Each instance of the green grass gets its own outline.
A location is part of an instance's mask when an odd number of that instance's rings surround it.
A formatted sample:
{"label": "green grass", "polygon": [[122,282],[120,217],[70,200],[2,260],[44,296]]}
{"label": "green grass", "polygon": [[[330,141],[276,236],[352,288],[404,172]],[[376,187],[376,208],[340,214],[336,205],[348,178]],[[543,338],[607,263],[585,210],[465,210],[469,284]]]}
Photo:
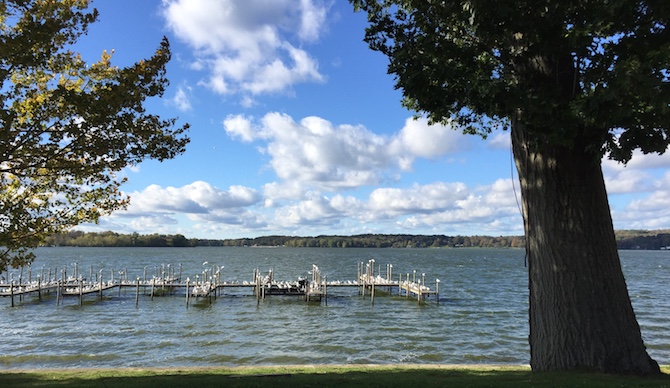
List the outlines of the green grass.
{"label": "green grass", "polygon": [[518,366],[473,366],[397,365],[358,365],[320,366],[295,366],[220,368],[121,369],[76,369],[60,370],[0,371],[0,387],[118,387],[126,388],[139,387],[143,388],[196,387],[330,387],[441,387],[557,387],[670,387],[670,366],[663,367],[665,375],[647,378],[573,372],[569,373],[532,373],[528,367]]}

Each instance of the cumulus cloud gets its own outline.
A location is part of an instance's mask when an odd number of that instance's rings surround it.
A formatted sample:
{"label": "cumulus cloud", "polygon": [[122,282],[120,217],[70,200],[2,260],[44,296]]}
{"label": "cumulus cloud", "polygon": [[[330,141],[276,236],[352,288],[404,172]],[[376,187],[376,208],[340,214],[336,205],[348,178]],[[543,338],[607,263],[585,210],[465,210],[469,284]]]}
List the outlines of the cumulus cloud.
{"label": "cumulus cloud", "polygon": [[[466,229],[463,225],[472,224],[478,224],[480,229],[499,230],[503,224],[507,230],[521,227],[521,216],[518,209],[511,180],[505,180],[501,179],[488,186],[482,186],[475,189],[468,189],[464,186],[443,203],[450,205],[440,207],[436,206],[429,211],[417,212],[408,212],[406,217],[400,222],[404,227],[414,229],[445,227],[450,226],[455,229],[459,228]],[[435,199],[450,195],[442,189],[435,192]]]}
{"label": "cumulus cloud", "polygon": [[274,182],[268,183],[263,186],[263,192],[265,199],[265,207],[273,207],[277,200],[298,200],[302,198],[305,192],[305,189],[301,183],[296,181],[287,181],[283,182]]}
{"label": "cumulus cloud", "polygon": [[149,214],[142,216],[133,218],[129,225],[133,231],[142,231],[148,233],[162,233],[169,234],[172,227],[178,224],[178,220],[173,215],[165,214]]}
{"label": "cumulus cloud", "polygon": [[244,104],[250,104],[250,96],[268,93],[283,93],[290,90],[293,85],[305,82],[323,82],[324,76],[319,72],[317,61],[302,47],[304,43],[318,40],[326,25],[325,21],[330,2],[317,0],[264,0],[163,0],[163,15],[169,28],[182,40],[193,48],[195,58],[191,69],[206,69],[208,74],[202,83],[215,92],[222,94],[242,93]]}
{"label": "cumulus cloud", "polygon": [[298,182],[328,190],[358,187],[364,185],[378,184],[384,174],[384,170],[395,163],[388,151],[388,140],[370,132],[362,126],[342,125],[337,126],[323,119],[316,117],[308,117],[297,122],[287,115],[276,113],[269,113],[258,122],[252,118],[237,116],[229,116],[224,122],[224,128],[231,137],[249,141],[258,139],[268,143],[263,149],[271,158],[270,164],[280,180],[287,182]]}
{"label": "cumulus cloud", "polygon": [[250,119],[245,118],[244,116],[238,115],[230,115],[224,120],[223,124],[226,131],[229,136],[234,139],[238,139],[244,142],[252,142],[257,136],[255,129],[252,127]]}
{"label": "cumulus cloud", "polygon": [[602,166],[607,188],[609,194],[616,194],[650,192],[656,190],[662,183],[657,176],[659,171],[664,171],[670,168],[670,153],[666,153],[662,155],[654,154],[644,154],[639,151],[635,151],[632,160],[627,164],[623,164],[604,157]]}
{"label": "cumulus cloud", "polygon": [[405,153],[414,157],[428,158],[429,159],[440,157],[447,153],[462,151],[467,148],[462,132],[454,128],[450,125],[429,125],[427,118],[407,118],[404,126],[394,140],[393,146],[406,151]]}
{"label": "cumulus cloud", "polygon": [[499,131],[494,133],[490,136],[489,136],[486,141],[489,147],[494,149],[498,149],[509,150],[511,145],[511,137],[509,131]]}
{"label": "cumulus cloud", "polygon": [[628,203],[622,211],[614,211],[613,216],[615,224],[620,228],[631,229],[651,229],[666,228],[670,221],[670,172],[666,172],[662,177],[655,182],[654,188],[648,195],[634,199]]}
{"label": "cumulus cloud", "polygon": [[158,214],[181,213],[193,215],[205,215],[227,210],[249,206],[258,203],[261,199],[259,193],[253,189],[241,186],[232,186],[226,191],[201,181],[197,181],[179,188],[173,187],[164,188],[157,185],[151,185],[140,192],[130,193],[131,199],[131,204],[125,214],[134,216],[146,214]]}
{"label": "cumulus cloud", "polygon": [[176,92],[174,97],[170,101],[169,99],[170,104],[174,106],[179,110],[184,112],[188,111],[192,109],[192,107],[188,93],[189,88],[179,87]]}
{"label": "cumulus cloud", "polygon": [[367,198],[360,199],[353,196],[336,195],[332,198],[313,192],[300,201],[290,203],[277,209],[274,218],[274,227],[279,228],[298,229],[302,227],[312,228],[316,226],[329,227],[346,223],[361,225],[371,228],[375,225],[384,225],[379,232],[388,234],[394,225],[409,233],[424,233],[428,230],[434,230],[438,233],[443,233],[447,230],[460,230],[462,234],[470,227],[474,230],[487,230],[502,233],[507,233],[512,230],[522,233],[522,224],[511,180],[500,179],[490,185],[473,188],[459,182],[436,182],[424,185],[415,184],[406,188],[379,188],[371,192]]}
{"label": "cumulus cloud", "polygon": [[325,225],[332,226],[335,220],[340,219],[342,214],[333,207],[327,198],[316,193],[309,193],[306,198],[301,201],[283,207],[276,210],[275,216],[275,220],[284,227],[304,226]]}
{"label": "cumulus cloud", "polygon": [[619,170],[627,168],[632,169],[641,169],[670,168],[670,152],[667,152],[661,155],[654,153],[645,154],[638,150],[634,150],[632,158],[626,165],[609,159],[604,159],[604,165],[606,168]]}
{"label": "cumulus cloud", "polygon": [[652,188],[651,175],[643,171],[632,169],[623,169],[615,172],[611,172],[605,176],[606,187],[609,194],[617,194],[639,192],[649,191]]}
{"label": "cumulus cloud", "polygon": [[381,184],[393,171],[410,169],[416,158],[435,158],[463,150],[466,144],[463,135],[447,126],[437,125],[428,125],[427,121],[408,119],[395,136],[379,136],[359,125],[336,125],[322,118],[311,116],[298,121],[287,115],[278,113],[269,113],[259,120],[241,115],[230,115],[223,121],[224,129],[230,137],[246,142],[259,141],[268,143],[262,150],[270,156],[270,164],[280,180],[286,182],[300,182],[305,185],[328,191]]}
{"label": "cumulus cloud", "polygon": [[383,216],[385,217],[418,213],[423,213],[448,210],[457,206],[457,201],[467,198],[468,192],[466,185],[462,183],[450,183],[438,182],[433,184],[421,185],[416,184],[407,189],[395,188],[382,188],[374,190],[369,197],[368,207],[371,215],[376,217]]}

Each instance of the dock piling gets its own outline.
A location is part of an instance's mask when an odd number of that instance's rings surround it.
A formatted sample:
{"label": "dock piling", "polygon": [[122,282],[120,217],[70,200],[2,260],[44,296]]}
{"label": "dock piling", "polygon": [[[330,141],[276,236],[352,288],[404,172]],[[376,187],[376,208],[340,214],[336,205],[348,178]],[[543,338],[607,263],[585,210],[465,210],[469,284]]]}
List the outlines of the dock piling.
{"label": "dock piling", "polygon": [[136,306],[134,307],[138,308],[139,300],[139,290],[140,282],[140,278],[138,275],[136,282],[136,294],[135,298]]}
{"label": "dock piling", "polygon": [[186,306],[188,309],[189,303],[189,299],[190,295],[189,288],[189,284],[190,278],[187,278],[186,281]]}

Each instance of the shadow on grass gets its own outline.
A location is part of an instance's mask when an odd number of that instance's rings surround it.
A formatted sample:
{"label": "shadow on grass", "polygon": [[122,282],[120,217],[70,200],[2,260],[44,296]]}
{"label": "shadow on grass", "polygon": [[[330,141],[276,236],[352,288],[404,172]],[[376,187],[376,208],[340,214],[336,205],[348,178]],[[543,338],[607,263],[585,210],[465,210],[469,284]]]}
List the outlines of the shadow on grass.
{"label": "shadow on grass", "polygon": [[144,370],[60,371],[0,372],[0,387],[121,387],[126,388],[139,387],[143,388],[196,387],[314,387],[322,388],[333,387],[537,387],[655,387],[670,387],[670,375],[665,375],[646,378],[582,373],[533,373],[525,368],[497,368],[487,369],[483,367],[462,368],[434,367],[407,368],[375,367],[342,368],[316,367],[311,369],[273,367],[266,369],[259,368],[247,369],[228,369]]}

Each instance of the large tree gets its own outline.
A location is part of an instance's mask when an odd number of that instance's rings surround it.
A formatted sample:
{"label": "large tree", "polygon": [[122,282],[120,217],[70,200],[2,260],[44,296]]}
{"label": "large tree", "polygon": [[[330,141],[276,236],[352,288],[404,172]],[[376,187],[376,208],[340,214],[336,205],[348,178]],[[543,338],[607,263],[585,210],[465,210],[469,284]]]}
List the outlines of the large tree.
{"label": "large tree", "polygon": [[161,97],[168,83],[164,72],[170,57],[169,43],[164,39],[153,56],[126,68],[113,67],[110,54],[104,51],[97,62],[88,64],[71,48],[97,18],[97,11],[89,8],[88,0],[7,0],[0,3],[0,270],[30,263],[33,257],[30,249],[38,245],[46,235],[68,229],[83,222],[96,222],[100,216],[125,207],[129,200],[118,188],[125,180],[118,175],[122,169],[136,164],[147,158],[162,160],[172,158],[183,152],[189,140],[185,135],[188,126],[177,127],[174,119],[164,119],[146,112],[144,104],[149,97]]}
{"label": "large tree", "polygon": [[601,165],[604,156],[626,163],[635,151],[663,153],[668,148],[670,121],[670,33],[668,26],[670,3],[666,0],[469,0],[351,0],[355,7],[368,13],[367,43],[389,57],[389,70],[404,94],[404,106],[437,122],[457,121],[468,133],[488,134],[495,126],[511,129],[512,147],[520,181],[529,275],[530,356],[532,369],[537,371],[581,369],[628,374],[659,374],[658,364],[648,356],[633,311],[618,256]]}

